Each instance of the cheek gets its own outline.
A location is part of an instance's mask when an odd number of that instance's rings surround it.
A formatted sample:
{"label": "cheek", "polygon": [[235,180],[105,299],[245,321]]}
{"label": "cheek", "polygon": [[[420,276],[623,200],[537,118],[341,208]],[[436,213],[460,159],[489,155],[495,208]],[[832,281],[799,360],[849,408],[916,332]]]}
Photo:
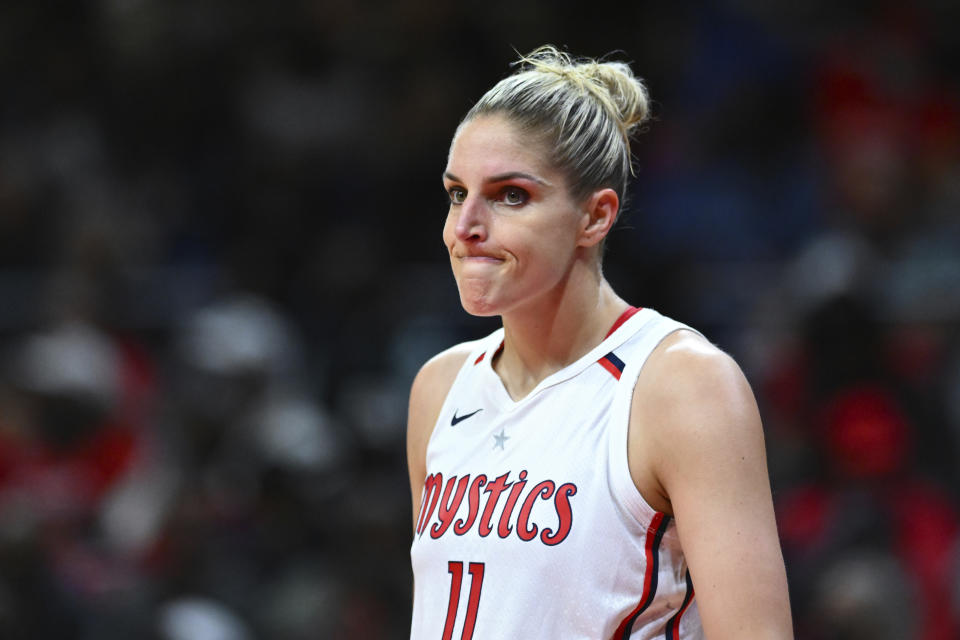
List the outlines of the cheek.
{"label": "cheek", "polygon": [[538,271],[550,272],[564,269],[571,257],[573,243],[568,235],[563,230],[556,227],[535,230],[525,236],[523,244],[524,261],[528,267]]}

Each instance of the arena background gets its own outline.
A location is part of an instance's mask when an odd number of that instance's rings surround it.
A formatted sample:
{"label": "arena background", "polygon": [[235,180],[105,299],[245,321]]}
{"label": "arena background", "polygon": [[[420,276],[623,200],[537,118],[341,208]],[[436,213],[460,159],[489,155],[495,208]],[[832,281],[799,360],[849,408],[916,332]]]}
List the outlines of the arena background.
{"label": "arena background", "polygon": [[621,295],[695,325],[741,362],[761,402],[798,638],[960,638],[958,459],[960,455],[960,12],[956,3],[717,0],[703,3],[429,2],[105,0],[65,3],[41,0],[0,4],[0,517],[0,636],[14,638],[217,640],[407,637],[409,627],[411,518],[404,455],[406,396],[413,374],[429,354],[494,327],[461,311],[440,238],[446,203],[439,179],[457,118],[523,53],[547,41],[593,57],[617,50],[649,84],[656,116],[636,144],[638,175],[626,212],[609,242],[606,273]]}

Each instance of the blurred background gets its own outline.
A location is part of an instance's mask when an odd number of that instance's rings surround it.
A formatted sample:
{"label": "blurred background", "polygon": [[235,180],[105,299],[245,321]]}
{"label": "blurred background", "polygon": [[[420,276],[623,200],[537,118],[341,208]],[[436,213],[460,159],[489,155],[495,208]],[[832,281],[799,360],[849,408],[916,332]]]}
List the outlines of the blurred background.
{"label": "blurred background", "polygon": [[607,276],[622,296],[698,327],[740,361],[760,400],[798,638],[953,639],[960,637],[960,548],[958,544],[960,405],[960,6],[947,0],[920,3],[727,0],[697,3],[613,3],[601,12],[574,2],[311,1],[264,3],[247,0],[39,0],[0,3],[0,633],[1,637],[176,640],[404,638],[409,634],[411,510],[404,454],[406,397],[413,375],[425,358],[455,342],[483,335],[497,324],[462,312],[440,237],[447,202],[440,181],[449,140],[462,113],[524,53],[547,41],[591,57],[618,51],[649,84],[656,118],[635,145],[638,174],[627,209],[608,243]]}

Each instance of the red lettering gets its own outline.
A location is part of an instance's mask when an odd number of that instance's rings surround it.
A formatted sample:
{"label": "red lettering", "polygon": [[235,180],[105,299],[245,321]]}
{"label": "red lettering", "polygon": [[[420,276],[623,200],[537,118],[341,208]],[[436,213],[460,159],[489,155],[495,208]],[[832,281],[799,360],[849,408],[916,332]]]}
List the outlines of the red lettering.
{"label": "red lettering", "polygon": [[522,470],[519,475],[519,480],[513,484],[509,494],[503,511],[500,518],[497,531],[500,538],[507,538],[512,530],[509,523],[513,510],[521,492],[526,484],[527,470]]}
{"label": "red lettering", "polygon": [[469,494],[469,512],[466,520],[458,519],[453,528],[454,533],[458,535],[462,535],[468,532],[473,525],[476,518],[479,512],[480,492],[481,487],[487,483],[487,476],[484,474],[479,474],[474,480],[470,487]]}
{"label": "red lettering", "polygon": [[447,529],[451,525],[465,494],[470,477],[468,475],[461,478],[457,485],[456,492],[451,502],[451,493],[453,493],[453,486],[457,479],[455,475],[447,481],[443,496],[438,513],[439,522],[433,525],[430,530],[430,534],[432,538],[439,538]]}
{"label": "red lettering", "polygon": [[[417,527],[417,533],[422,534],[439,499],[442,488],[443,478],[440,472],[435,474],[430,474],[425,480],[423,498],[421,505],[421,511]],[[427,506],[429,502],[429,509]]]}
{"label": "red lettering", "polygon": [[520,538],[525,541],[533,540],[537,535],[539,527],[535,524],[529,527],[529,517],[535,501],[539,497],[545,500],[549,499],[553,495],[555,488],[555,483],[549,479],[536,484],[524,501],[518,516],[517,529],[517,533]]}
{"label": "red lettering", "polygon": [[[565,540],[572,530],[573,518],[572,498],[578,491],[576,484],[566,483],[559,486],[552,480],[544,480],[535,484],[527,492],[528,470],[521,470],[515,482],[508,482],[509,471],[491,481],[483,474],[448,477],[445,484],[442,473],[431,474],[425,479],[423,498],[416,531],[419,536],[429,528],[430,538],[438,539],[451,529],[458,536],[465,535],[475,528],[480,537],[488,537],[495,529],[500,538],[505,539],[515,532],[520,539],[526,542],[538,539],[547,546],[554,546]],[[555,525],[548,527],[531,520],[538,500],[552,501],[557,520]],[[460,518],[456,517],[463,504],[465,498],[468,504],[467,513]],[[497,515],[498,504],[502,494],[506,495],[502,511]]]}
{"label": "red lettering", "polygon": [[491,481],[483,491],[490,494],[488,498],[479,525],[478,530],[480,537],[485,537],[492,532],[491,521],[493,513],[500,495],[511,484],[506,482],[509,472],[498,477],[492,482]]}
{"label": "red lettering", "polygon": [[541,533],[540,539],[545,544],[551,546],[558,544],[563,541],[570,531],[572,526],[572,510],[569,498],[577,493],[577,487],[571,483],[565,483],[556,492],[554,503],[559,523],[555,534],[550,529],[544,528]]}

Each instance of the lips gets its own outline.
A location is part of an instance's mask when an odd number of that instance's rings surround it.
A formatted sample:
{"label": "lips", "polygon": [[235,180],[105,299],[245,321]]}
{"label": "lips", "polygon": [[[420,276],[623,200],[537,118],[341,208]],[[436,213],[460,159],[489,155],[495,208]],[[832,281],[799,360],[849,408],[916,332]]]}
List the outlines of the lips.
{"label": "lips", "polygon": [[495,255],[474,251],[467,251],[465,252],[454,252],[454,258],[464,263],[499,263],[504,262],[502,258]]}

